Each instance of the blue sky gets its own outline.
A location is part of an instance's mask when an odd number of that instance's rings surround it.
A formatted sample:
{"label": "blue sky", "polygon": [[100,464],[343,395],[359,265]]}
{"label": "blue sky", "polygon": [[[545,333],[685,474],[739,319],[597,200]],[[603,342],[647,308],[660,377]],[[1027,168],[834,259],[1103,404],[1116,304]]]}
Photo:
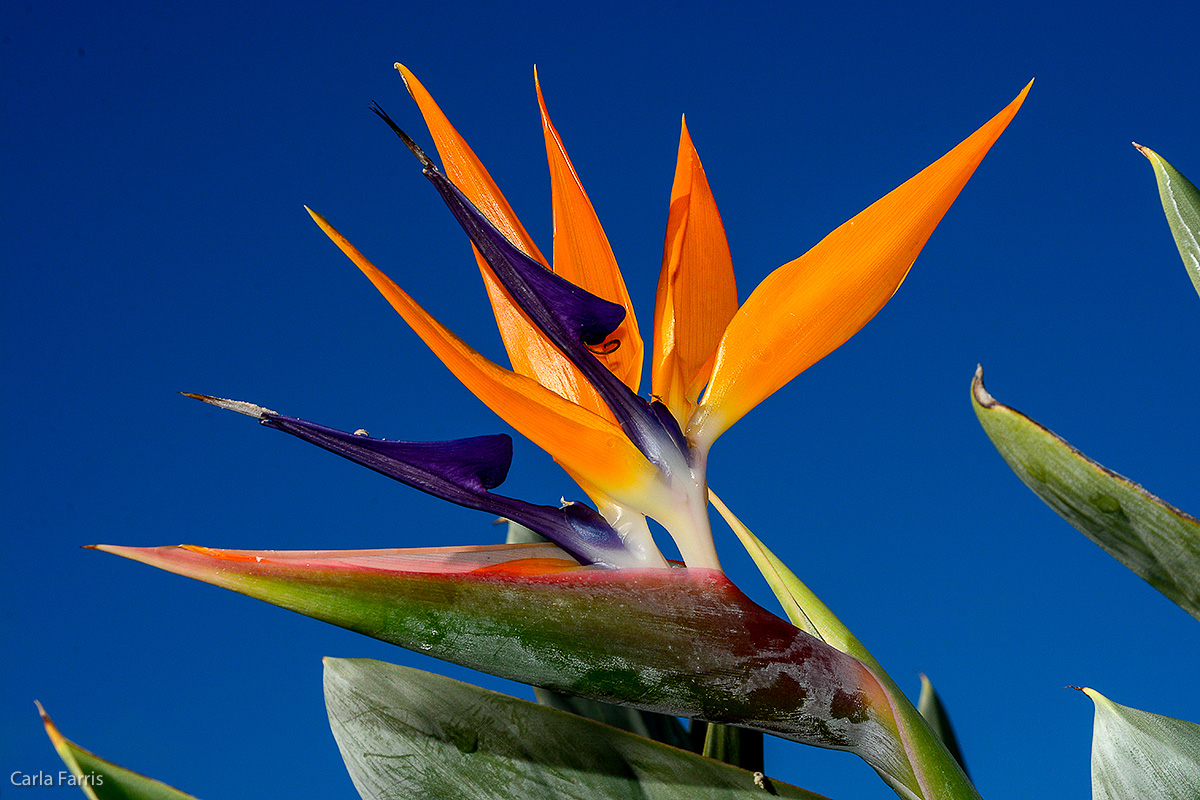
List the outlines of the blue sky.
{"label": "blue sky", "polygon": [[[1200,308],[1166,229],[1149,165],[1128,143],[1150,145],[1192,179],[1200,175],[1195,54],[1176,37],[1196,24],[1185,4],[966,4],[760,4],[739,12],[724,4],[288,4],[26,3],[0,11],[4,249],[2,297],[4,608],[1,774],[60,769],[32,707],[40,699],[69,738],[201,797],[354,797],[323,714],[321,655],[390,659],[527,696],[528,690],[376,642],[222,590],[84,549],[93,542],[303,549],[482,543],[500,535],[487,517],[447,505],[249,421],[178,397],[178,390],[230,396],[345,429],[416,441],[503,431],[506,426],[455,382],[302,211],[310,204],[461,336],[494,358],[502,353],[464,237],[396,139],[366,108],[375,99],[423,143],[430,140],[391,63],[412,67],[477,151],[544,250],[550,247],[549,191],[531,72],[536,63],[551,113],[608,234],[643,322],[650,320],[680,120],[685,113],[728,231],[742,300],[770,272],[960,141],[1037,78],[1026,104],[938,228],[897,296],[860,334],[741,420],[712,451],[712,487],[835,610],[907,690],[926,672],[946,700],[983,797],[1087,797],[1092,704],[1065,685],[1090,685],[1123,704],[1200,722],[1197,623],[1042,506],[1007,469],[973,418],[967,388],[979,361],[993,395],[1035,417],[1102,462],[1184,509],[1200,509],[1194,458]],[[772,740],[766,750],[771,774],[838,799],[892,796],[854,757]],[[519,441],[507,493],[542,503],[579,492],[540,450]],[[718,522],[717,546],[735,582],[766,606],[775,604],[732,535]]]}

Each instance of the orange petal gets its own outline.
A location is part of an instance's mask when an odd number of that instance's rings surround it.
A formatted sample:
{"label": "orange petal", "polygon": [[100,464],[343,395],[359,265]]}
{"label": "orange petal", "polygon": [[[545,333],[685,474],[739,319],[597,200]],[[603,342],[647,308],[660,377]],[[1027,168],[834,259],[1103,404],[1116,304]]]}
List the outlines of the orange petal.
{"label": "orange petal", "polygon": [[613,373],[636,393],[640,382],[644,351],[631,301],[614,255],[592,205],[566,153],[559,135],[549,118],[535,68],[535,82],[551,177],[554,239],[553,244],[553,267],[557,274],[597,296],[623,306],[626,310],[625,319],[609,339],[620,341],[614,352],[597,356]]}
{"label": "orange petal", "polygon": [[687,421],[711,372],[713,357],[724,329],[738,308],[736,285],[730,253],[723,225],[703,168],[684,122],[682,126],[655,309],[652,385],[652,394],[662,400],[682,424]]}
{"label": "orange petal", "polygon": [[[484,282],[510,362],[517,373],[533,378],[565,398],[612,419],[611,413],[595,391],[578,370],[537,328],[511,298],[477,250],[472,248]],[[426,89],[406,67],[397,62],[395,66],[421,112],[440,155],[447,176],[511,242],[545,266],[549,266],[482,163],[443,113]]]}
{"label": "orange petal", "polygon": [[400,73],[408,91],[417,104],[442,159],[446,175],[510,241],[545,266],[546,261],[504,197],[486,169],[466,142],[452,125],[425,88],[407,68],[397,62],[395,67]]}
{"label": "orange petal", "polygon": [[950,152],[837,229],[801,257],[777,269],[760,284],[730,322],[721,341],[709,387],[687,431],[699,447],[707,447],[744,414],[799,373],[849,339],[871,319],[894,294],[929,236],[993,143],[1014,116],[1030,88],[1032,81],[1006,108]]}
{"label": "orange petal", "polygon": [[309,209],[309,213],[322,229],[371,281],[417,334],[461,382],[503,419],[551,455],[565,467],[619,499],[636,501],[645,499],[642,493],[656,483],[658,473],[616,424],[567,400],[533,380],[495,365],[444,327],[368,260],[321,216]]}

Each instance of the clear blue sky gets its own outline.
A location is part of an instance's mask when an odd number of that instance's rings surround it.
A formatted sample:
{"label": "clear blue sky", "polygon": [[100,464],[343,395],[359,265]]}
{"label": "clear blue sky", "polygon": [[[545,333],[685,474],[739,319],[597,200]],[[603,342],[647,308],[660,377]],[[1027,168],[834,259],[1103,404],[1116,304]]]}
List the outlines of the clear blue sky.
{"label": "clear blue sky", "polygon": [[[1200,169],[1196,99],[1195,14],[1182,3],[1107,5],[1024,3],[754,5],[481,3],[243,4],[6,2],[0,20],[3,190],[3,617],[0,774],[60,769],[33,710],[39,698],[69,738],[203,798],[353,797],[322,708],[320,656],[371,657],[419,666],[520,694],[526,691],[202,584],[88,550],[82,543],[199,544],[245,548],[343,548],[482,543],[500,536],[486,516],[451,507],[248,420],[178,397],[183,390],[243,399],[330,425],[392,438],[439,439],[501,431],[506,427],[454,380],[302,211],[310,204],[469,342],[497,358],[502,353],[465,239],[396,139],[366,108],[375,99],[421,141],[430,141],[391,63],[410,65],[476,149],[545,251],[550,243],[549,187],[531,73],[536,63],[551,112],[608,233],[645,326],[651,314],[681,113],[686,115],[728,230],[742,300],[764,276],[963,139],[1037,77],[1026,104],[950,211],[896,297],[863,332],[740,421],[712,451],[712,487],[843,618],[908,690],[925,671],[944,695],[983,797],[1088,797],[1091,703],[1064,685],[1091,685],[1121,703],[1200,722],[1198,624],[1043,507],[1004,466],[970,412],[968,382],[982,361],[992,394],[1047,424],[1089,454],[1185,509],[1200,510],[1195,460],[1200,305],[1171,242],[1148,163],[1128,143],[1150,145],[1195,181]],[[771,774],[841,800],[892,795],[855,757],[772,740],[767,752]],[[543,453],[519,441],[507,492],[540,503],[579,493]],[[766,606],[774,601],[731,534],[717,523],[718,550],[736,582]]]}

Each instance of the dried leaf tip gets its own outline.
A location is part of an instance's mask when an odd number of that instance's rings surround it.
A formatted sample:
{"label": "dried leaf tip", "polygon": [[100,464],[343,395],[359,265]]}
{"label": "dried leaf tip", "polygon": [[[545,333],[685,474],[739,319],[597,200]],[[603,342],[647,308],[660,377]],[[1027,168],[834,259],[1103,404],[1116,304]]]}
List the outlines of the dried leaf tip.
{"label": "dried leaf tip", "polygon": [[438,170],[434,163],[406,132],[402,130],[378,104],[372,101],[370,109],[386,123],[396,134],[410,151],[418,158],[425,170],[437,172]]}
{"label": "dried leaf tip", "polygon": [[245,415],[261,419],[268,415],[280,416],[277,412],[248,402],[233,400],[198,394],[183,392],[179,392],[184,396],[209,404]]}
{"label": "dried leaf tip", "polygon": [[997,404],[995,398],[988,393],[984,387],[982,365],[978,364],[972,384],[972,392],[975,400],[979,405],[989,408]]}

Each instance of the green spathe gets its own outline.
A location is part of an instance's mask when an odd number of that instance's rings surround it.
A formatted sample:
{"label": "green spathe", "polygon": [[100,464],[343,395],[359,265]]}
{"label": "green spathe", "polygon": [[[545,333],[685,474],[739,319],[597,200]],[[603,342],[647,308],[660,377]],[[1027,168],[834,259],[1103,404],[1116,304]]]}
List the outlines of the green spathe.
{"label": "green spathe", "polygon": [[749,600],[720,571],[703,569],[577,570],[539,575],[494,569],[470,570],[461,565],[430,572],[430,558],[488,558],[510,552],[547,553],[552,544],[375,551],[220,551],[194,547],[129,548],[103,545],[101,549],[252,596],[389,642],[496,675],[559,691],[669,714],[754,728],[813,745],[852,751],[919,797],[921,793],[897,733],[891,705],[874,674],[862,663],[787,623]]}

